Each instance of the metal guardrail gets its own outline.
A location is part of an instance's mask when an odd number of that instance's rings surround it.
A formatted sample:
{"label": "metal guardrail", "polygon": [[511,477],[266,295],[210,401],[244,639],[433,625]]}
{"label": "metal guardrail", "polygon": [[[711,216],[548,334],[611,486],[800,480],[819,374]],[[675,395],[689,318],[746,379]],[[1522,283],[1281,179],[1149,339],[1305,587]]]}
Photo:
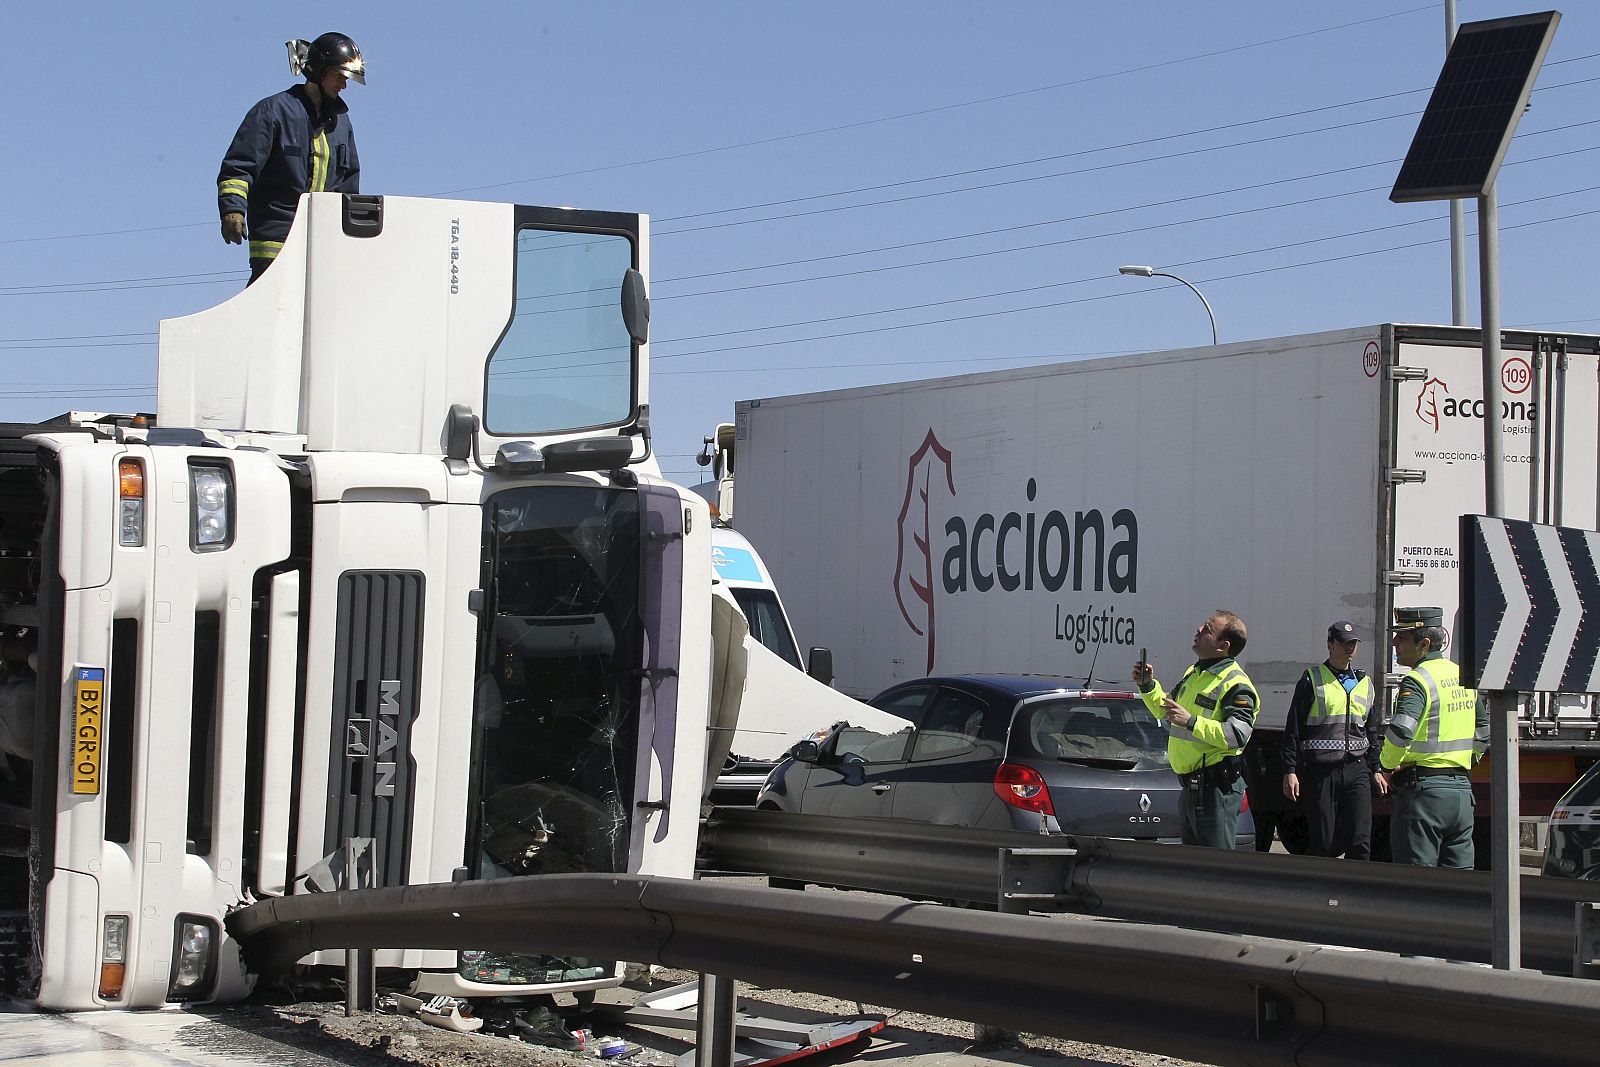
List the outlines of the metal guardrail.
{"label": "metal guardrail", "polygon": [[230,916],[227,923],[254,968],[281,969],[313,949],[416,948],[572,953],[652,963],[1011,1028],[1227,1065],[1518,1063],[1524,1067],[1557,1067],[1593,1063],[1593,1035],[1600,1030],[1600,986],[1572,979],[1161,927],[991,913],[861,897],[813,894],[687,880],[599,875],[556,875],[481,882],[309,894],[260,902]]}
{"label": "metal guardrail", "polygon": [[[1492,955],[1491,879],[1488,872],[1427,869],[1276,854],[1183,847],[1114,839],[1080,838],[877,820],[717,808],[702,827],[700,869],[881,891],[920,898],[996,903],[1009,887],[1001,885],[1001,849],[1074,848],[1077,854],[1060,862],[1054,901],[1030,901],[1035,910],[1068,911],[1120,919],[1485,963]],[[1528,876],[1522,884],[1523,966],[1572,974],[1576,903],[1600,900],[1600,883]]]}

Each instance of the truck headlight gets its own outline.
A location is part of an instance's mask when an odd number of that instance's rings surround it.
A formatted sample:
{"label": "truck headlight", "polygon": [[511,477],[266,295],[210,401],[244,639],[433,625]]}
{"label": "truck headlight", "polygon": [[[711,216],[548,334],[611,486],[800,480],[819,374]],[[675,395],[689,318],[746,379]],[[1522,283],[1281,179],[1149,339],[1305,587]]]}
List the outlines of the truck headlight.
{"label": "truck headlight", "polygon": [[102,1000],[116,1000],[121,998],[125,977],[127,942],[130,919],[125,915],[106,915],[103,920],[101,962],[98,994]]}
{"label": "truck headlight", "polygon": [[224,465],[212,465],[190,464],[192,545],[197,551],[218,550],[226,547],[231,541],[232,493],[231,468]]}
{"label": "truck headlight", "polygon": [[208,994],[215,965],[217,933],[214,922],[200,917],[180,915],[177,920],[172,970],[167,998],[170,1002],[203,998]]}

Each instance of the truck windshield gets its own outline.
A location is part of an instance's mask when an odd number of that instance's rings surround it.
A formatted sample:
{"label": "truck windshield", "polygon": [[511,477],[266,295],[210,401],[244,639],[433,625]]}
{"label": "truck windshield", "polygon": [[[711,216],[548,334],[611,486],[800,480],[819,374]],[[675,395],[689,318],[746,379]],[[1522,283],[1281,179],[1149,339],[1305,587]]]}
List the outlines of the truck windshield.
{"label": "truck windshield", "polygon": [[[468,860],[476,878],[627,870],[636,752],[640,651],[640,526],[637,492],[580,486],[545,486],[502,490],[484,506],[482,585],[489,595],[480,623],[480,657],[475,699],[477,799]],[[608,965],[585,959],[462,953],[461,974],[469,980],[499,984],[598,978]]]}
{"label": "truck windshield", "polygon": [[493,434],[546,434],[618,425],[628,421],[634,406],[634,348],[621,312],[620,292],[624,274],[633,264],[633,245],[626,236],[523,228],[516,238],[515,309],[511,324],[489,360],[485,404],[485,428]]}
{"label": "truck windshield", "polygon": [[775,594],[768,590],[740,587],[729,590],[746,618],[753,638],[797,669],[803,669],[791,632]]}

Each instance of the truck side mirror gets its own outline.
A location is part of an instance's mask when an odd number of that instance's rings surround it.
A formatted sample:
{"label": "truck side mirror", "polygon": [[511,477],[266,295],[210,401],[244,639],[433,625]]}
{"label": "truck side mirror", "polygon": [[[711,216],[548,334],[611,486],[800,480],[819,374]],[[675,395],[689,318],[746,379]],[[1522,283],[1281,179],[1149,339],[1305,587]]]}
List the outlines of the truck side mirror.
{"label": "truck side mirror", "polygon": [[445,450],[446,458],[459,461],[463,461],[473,456],[473,448],[480,421],[467,404],[455,404],[450,406],[447,417],[445,429]]}
{"label": "truck side mirror", "polygon": [[625,326],[634,343],[642,345],[648,342],[649,304],[642,273],[631,267],[625,271],[621,288],[621,310]]}
{"label": "truck side mirror", "polygon": [[807,662],[807,674],[814,679],[826,685],[831,686],[835,677],[834,672],[831,650],[825,647],[813,647],[809,650]]}

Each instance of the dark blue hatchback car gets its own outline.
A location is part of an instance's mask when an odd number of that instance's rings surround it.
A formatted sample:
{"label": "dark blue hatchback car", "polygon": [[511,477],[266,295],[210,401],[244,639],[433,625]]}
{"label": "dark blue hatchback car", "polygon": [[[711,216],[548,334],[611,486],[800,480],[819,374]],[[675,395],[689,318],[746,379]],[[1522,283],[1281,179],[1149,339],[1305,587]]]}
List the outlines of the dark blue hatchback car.
{"label": "dark blue hatchback car", "polygon": [[[1165,724],[1151,715],[1135,692],[1092,686],[1072,679],[1031,676],[953,676],[907,681],[882,692],[867,703],[905,721],[904,729],[886,735],[841,723],[822,737],[800,742],[770,775],[757,800],[760,807],[801,813],[890,818],[954,825],[1177,841],[1179,783],[1168,762]],[[1251,847],[1254,829],[1247,814],[1239,826],[1239,846]]]}

